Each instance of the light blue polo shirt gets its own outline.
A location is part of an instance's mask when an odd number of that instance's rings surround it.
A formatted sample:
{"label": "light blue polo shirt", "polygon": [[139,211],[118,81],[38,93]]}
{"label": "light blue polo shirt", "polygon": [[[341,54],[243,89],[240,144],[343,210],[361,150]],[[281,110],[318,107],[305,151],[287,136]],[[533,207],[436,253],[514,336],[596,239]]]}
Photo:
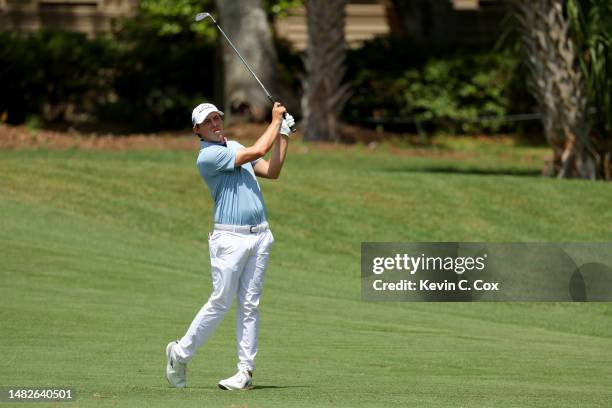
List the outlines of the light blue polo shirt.
{"label": "light blue polo shirt", "polygon": [[214,222],[219,224],[238,225],[257,225],[266,221],[266,210],[263,198],[253,167],[254,162],[246,163],[239,167],[234,167],[237,150],[245,147],[234,141],[228,141],[226,146],[201,140],[197,164],[200,174],[208,186],[214,203]]}

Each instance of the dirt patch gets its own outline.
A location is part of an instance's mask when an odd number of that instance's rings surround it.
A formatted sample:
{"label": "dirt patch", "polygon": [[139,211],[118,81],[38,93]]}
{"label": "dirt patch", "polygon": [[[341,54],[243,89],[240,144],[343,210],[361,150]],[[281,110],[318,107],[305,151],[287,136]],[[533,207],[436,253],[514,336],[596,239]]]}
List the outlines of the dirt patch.
{"label": "dirt patch", "polygon": [[[194,151],[199,148],[199,139],[193,135],[190,129],[182,131],[147,134],[114,135],[109,134],[82,133],[71,131],[66,132],[44,129],[33,130],[23,126],[11,126],[0,123],[0,149],[32,149],[43,148],[53,150],[77,149],[86,150],[157,150]],[[365,146],[373,151],[383,148],[392,155],[404,157],[433,157],[459,160],[474,159],[480,155],[474,151],[449,150],[434,140],[425,145],[421,143],[416,136],[404,136],[345,124],[341,129],[341,143],[314,142],[293,144],[297,148],[296,152],[306,154],[311,150],[322,151],[329,151],[361,149]],[[267,124],[242,123],[227,127],[225,133],[229,139],[238,141],[245,145],[250,145],[266,130]],[[490,137],[473,137],[480,143],[502,143],[511,147],[513,138],[507,137],[503,138],[496,137],[494,142]],[[291,137],[301,141],[302,135],[299,131]]]}
{"label": "dirt patch", "polygon": [[[142,149],[192,151],[199,147],[199,139],[195,137],[190,128],[184,131],[164,132],[149,134],[132,134],[119,136],[110,134],[82,133],[71,131],[66,132],[44,129],[33,130],[23,126],[13,126],[0,124],[0,149],[29,149],[44,148],[54,150],[76,149],[91,150],[119,150]],[[225,133],[229,139],[236,140],[244,144],[250,144],[263,134],[267,126],[266,124],[238,124],[226,128]],[[301,138],[299,130],[294,137]]]}
{"label": "dirt patch", "polygon": [[152,135],[138,134],[123,136],[84,134],[73,132],[61,132],[41,129],[37,130],[29,129],[23,126],[16,126],[0,125],[0,149],[45,148],[55,150],[61,150],[73,148],[87,150],[97,149],[106,150],[152,149],[195,150],[198,140],[194,137],[189,137],[189,133],[164,133]]}
{"label": "dirt patch", "polygon": [[[112,150],[145,149],[183,150],[192,151],[198,147],[198,140],[192,133],[190,129],[176,132],[165,132],[150,134],[133,134],[120,136],[109,134],[83,133],[72,131],[65,132],[45,129],[30,129],[24,126],[12,126],[0,124],[0,149],[41,148],[60,150],[65,149],[80,149],[89,150],[93,149]],[[378,132],[374,130],[345,125],[341,130],[341,139],[342,143],[357,144],[379,143],[397,136],[390,133]],[[258,124],[246,123],[233,125],[225,130],[227,138],[249,144],[263,134],[268,124]],[[293,137],[301,140],[301,132],[299,131]]]}

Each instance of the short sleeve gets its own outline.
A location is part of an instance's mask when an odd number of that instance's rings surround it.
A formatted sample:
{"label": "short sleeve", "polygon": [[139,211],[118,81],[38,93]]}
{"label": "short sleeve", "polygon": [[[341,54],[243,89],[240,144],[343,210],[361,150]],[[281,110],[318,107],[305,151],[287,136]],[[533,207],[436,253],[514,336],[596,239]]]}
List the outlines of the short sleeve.
{"label": "short sleeve", "polygon": [[217,146],[206,149],[202,163],[204,169],[210,172],[214,172],[233,171],[235,166],[235,161],[236,153],[231,149],[221,146]]}
{"label": "short sleeve", "polygon": [[[236,141],[229,141],[227,145],[233,147],[237,150],[246,148],[243,145]],[[258,158],[254,160],[249,163],[253,166],[255,166],[258,161],[262,159],[260,158]]]}

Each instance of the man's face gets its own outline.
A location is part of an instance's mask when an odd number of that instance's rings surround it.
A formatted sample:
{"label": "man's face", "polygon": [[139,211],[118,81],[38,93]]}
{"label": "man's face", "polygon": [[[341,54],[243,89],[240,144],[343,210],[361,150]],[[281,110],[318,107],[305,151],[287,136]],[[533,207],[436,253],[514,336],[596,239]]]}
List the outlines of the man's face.
{"label": "man's face", "polygon": [[214,112],[209,114],[205,120],[201,124],[194,126],[194,132],[199,136],[205,139],[215,141],[223,141],[223,121],[221,117],[218,112]]}

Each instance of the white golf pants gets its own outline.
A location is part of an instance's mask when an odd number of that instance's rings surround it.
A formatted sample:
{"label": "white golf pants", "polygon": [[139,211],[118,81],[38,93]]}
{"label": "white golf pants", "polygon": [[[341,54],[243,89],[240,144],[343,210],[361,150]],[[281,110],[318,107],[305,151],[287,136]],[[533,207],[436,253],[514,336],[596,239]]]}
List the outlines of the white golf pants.
{"label": "white golf pants", "polygon": [[210,237],[209,242],[213,291],[208,301],[196,315],[185,335],[173,349],[179,361],[186,363],[194,357],[198,348],[209,338],[230,308],[234,298],[237,297],[236,333],[239,362],[238,369],[254,371],[255,367],[254,361],[258,348],[259,302],[262,294],[265,271],[274,240],[271,231],[269,229],[256,233],[245,233],[215,230]]}

